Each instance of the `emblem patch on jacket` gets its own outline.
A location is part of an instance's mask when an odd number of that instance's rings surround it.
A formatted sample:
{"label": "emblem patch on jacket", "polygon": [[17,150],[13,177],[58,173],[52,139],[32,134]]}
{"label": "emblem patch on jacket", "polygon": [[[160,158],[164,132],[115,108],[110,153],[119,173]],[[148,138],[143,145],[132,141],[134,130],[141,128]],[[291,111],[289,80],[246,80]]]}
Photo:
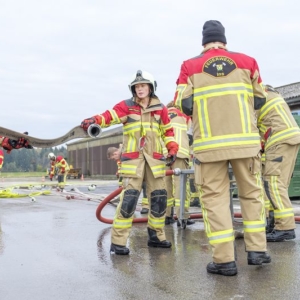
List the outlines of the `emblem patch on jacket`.
{"label": "emblem patch on jacket", "polygon": [[217,56],[211,58],[204,63],[203,68],[203,72],[213,76],[215,77],[219,77],[226,76],[231,73],[231,72],[237,68],[236,63],[231,59],[227,57],[223,56]]}

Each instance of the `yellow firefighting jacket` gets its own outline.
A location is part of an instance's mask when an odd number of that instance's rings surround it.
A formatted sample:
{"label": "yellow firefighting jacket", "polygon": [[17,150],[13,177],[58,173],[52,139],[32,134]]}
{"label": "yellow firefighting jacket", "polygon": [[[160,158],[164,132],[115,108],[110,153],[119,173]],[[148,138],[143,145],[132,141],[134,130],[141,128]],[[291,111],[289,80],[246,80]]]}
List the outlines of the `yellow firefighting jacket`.
{"label": "yellow firefighting jacket", "polygon": [[165,158],[162,151],[161,138],[166,146],[170,142],[175,142],[173,129],[170,122],[167,109],[157,98],[152,98],[148,107],[144,108],[137,103],[134,98],[122,101],[113,107],[113,109],[96,116],[97,122],[101,127],[108,127],[111,125],[123,123],[123,149],[121,159],[122,163],[121,165],[120,176],[127,177],[141,177],[143,172],[145,159],[149,165],[155,178],[165,176]]}
{"label": "yellow firefighting jacket", "polygon": [[266,95],[262,86],[258,66],[255,59],[240,53],[229,52],[226,48],[218,44],[210,44],[199,56],[183,62],[177,84],[177,88],[174,101],[186,115],[192,115],[194,140],[193,145],[194,157],[203,162],[209,162],[257,156],[260,149],[260,139],[255,116],[255,109],[259,109],[265,102]]}
{"label": "yellow firefighting jacket", "polygon": [[189,141],[188,137],[187,132],[191,126],[191,119],[176,108],[174,107],[170,107],[169,109],[168,107],[168,112],[171,122],[171,124],[174,129],[175,139],[179,147],[177,154],[177,157],[181,158],[185,158],[189,159],[190,155],[189,153],[190,151]]}
{"label": "yellow firefighting jacket", "polygon": [[[266,104],[258,111],[258,126],[261,137],[264,140],[265,146],[264,145],[265,150],[275,145],[284,143],[292,145],[300,144],[300,129],[293,116],[288,105],[281,95],[277,93],[272,91],[268,91],[267,100]],[[269,130],[268,138],[265,135],[268,130]]]}

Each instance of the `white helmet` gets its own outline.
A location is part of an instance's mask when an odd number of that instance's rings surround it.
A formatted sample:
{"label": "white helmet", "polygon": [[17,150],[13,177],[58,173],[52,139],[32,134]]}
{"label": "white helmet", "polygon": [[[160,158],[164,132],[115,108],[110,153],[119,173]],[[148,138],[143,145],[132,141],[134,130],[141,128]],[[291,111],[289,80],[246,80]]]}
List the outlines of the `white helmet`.
{"label": "white helmet", "polygon": [[150,84],[151,88],[151,91],[150,96],[156,93],[157,83],[154,78],[153,75],[145,71],[138,70],[133,76],[131,81],[129,85],[129,88],[134,97],[135,95],[135,90],[134,85],[142,83],[145,83]]}
{"label": "white helmet", "polygon": [[49,153],[48,155],[48,159],[53,160],[53,161],[56,160],[56,155],[55,157],[54,153]]}

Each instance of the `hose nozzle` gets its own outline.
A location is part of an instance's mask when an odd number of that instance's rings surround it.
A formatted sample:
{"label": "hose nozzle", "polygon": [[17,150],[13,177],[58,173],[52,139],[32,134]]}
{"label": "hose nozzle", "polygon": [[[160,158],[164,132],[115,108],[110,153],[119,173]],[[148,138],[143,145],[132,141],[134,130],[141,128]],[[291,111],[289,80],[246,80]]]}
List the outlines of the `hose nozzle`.
{"label": "hose nozzle", "polygon": [[93,138],[96,138],[100,136],[102,132],[102,131],[101,127],[97,124],[92,124],[88,127],[87,131],[88,135]]}

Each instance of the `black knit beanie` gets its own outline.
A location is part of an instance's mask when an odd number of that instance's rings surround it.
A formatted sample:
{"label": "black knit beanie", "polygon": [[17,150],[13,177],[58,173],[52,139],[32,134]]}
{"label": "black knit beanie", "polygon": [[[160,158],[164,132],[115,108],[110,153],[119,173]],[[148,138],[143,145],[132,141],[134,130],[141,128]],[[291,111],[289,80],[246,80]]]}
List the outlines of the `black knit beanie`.
{"label": "black knit beanie", "polygon": [[203,45],[207,44],[211,42],[220,42],[226,44],[227,44],[226,38],[225,35],[225,29],[221,23],[222,22],[220,22],[216,20],[209,20],[211,21],[206,21],[203,27],[202,36],[203,34],[202,45]]}

